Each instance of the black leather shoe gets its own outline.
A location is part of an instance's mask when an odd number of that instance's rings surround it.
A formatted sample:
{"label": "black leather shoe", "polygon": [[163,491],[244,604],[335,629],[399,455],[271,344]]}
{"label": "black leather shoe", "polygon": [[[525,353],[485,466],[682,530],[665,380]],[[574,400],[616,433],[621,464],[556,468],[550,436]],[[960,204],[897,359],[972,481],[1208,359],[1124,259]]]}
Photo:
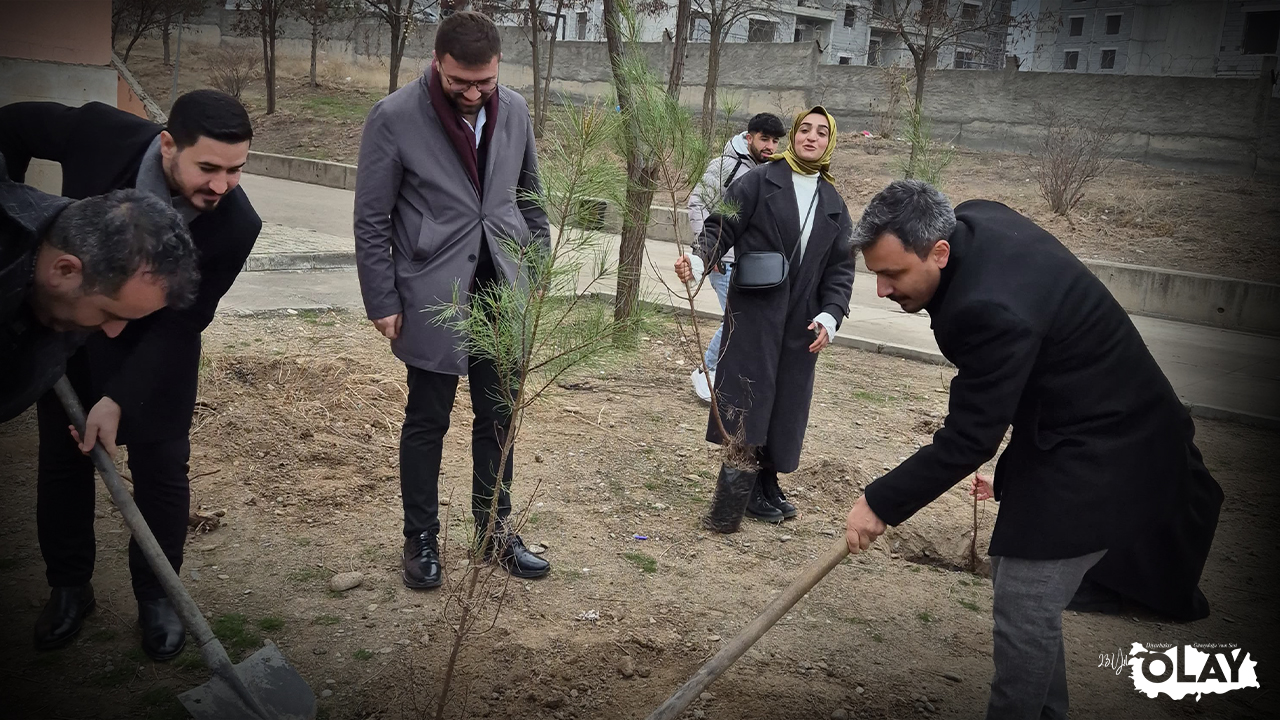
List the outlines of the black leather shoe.
{"label": "black leather shoe", "polygon": [[[498,543],[497,562],[513,576],[522,579],[531,579],[543,577],[550,572],[550,564],[527,549],[519,535],[513,534],[499,536]],[[491,545],[486,554],[486,558],[492,562],[494,554]]]}
{"label": "black leather shoe", "polygon": [[794,505],[787,501],[786,497],[777,483],[777,478],[775,474],[771,477],[762,477],[761,484],[763,493],[768,503],[772,505],[780,511],[785,519],[790,519],[796,517],[798,510]]}
{"label": "black leather shoe", "polygon": [[84,619],[95,606],[96,602],[91,584],[87,583],[81,586],[52,588],[50,597],[37,619],[34,636],[35,648],[42,651],[56,649],[69,643],[81,630]]}
{"label": "black leather shoe", "polygon": [[765,495],[761,485],[758,481],[753,490],[745,511],[747,516],[760,520],[773,523],[781,523],[785,519],[782,511],[769,502]]}
{"label": "black leather shoe", "polygon": [[142,635],[142,649],[152,659],[159,662],[171,660],[181,653],[186,643],[186,632],[176,609],[168,597],[156,599],[138,601],[138,622]]}
{"label": "black leather shoe", "polygon": [[411,589],[428,589],[438,587],[442,584],[442,577],[437,536],[428,532],[424,532],[416,536],[410,537],[405,540],[402,558],[402,579],[405,586]]}
{"label": "black leather shoe", "polygon": [[1079,612],[1118,615],[1122,612],[1122,596],[1117,592],[1094,582],[1088,578],[1084,578],[1066,609]]}

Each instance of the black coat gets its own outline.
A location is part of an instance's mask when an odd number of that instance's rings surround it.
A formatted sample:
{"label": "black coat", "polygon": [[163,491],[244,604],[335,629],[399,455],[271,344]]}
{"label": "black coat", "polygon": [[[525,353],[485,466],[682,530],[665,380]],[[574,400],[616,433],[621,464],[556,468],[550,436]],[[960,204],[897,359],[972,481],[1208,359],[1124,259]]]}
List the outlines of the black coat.
{"label": "black coat", "polygon": [[[816,316],[825,310],[840,323],[847,315],[856,267],[851,250],[852,220],[843,200],[828,181],[818,180],[818,200],[804,257],[790,268],[787,279],[777,287],[761,291],[742,291],[731,284],[727,298],[720,355],[714,376],[718,407],[726,429],[732,434],[742,433],[746,445],[767,447],[778,472],[793,472],[798,466],[810,408],[817,355],[807,349],[816,337],[808,327]],[[735,247],[738,259],[748,251],[781,251],[791,257],[799,239],[801,219],[792,182],[792,171],[786,162],[772,162],[756,168],[735,181],[725,192],[725,200],[739,210],[732,218],[715,213],[708,218],[693,250],[711,267],[727,249]],[[721,444],[723,440],[712,415],[708,422],[707,440]]]}
{"label": "black coat", "polygon": [[62,374],[67,359],[83,339],[83,333],[54,331],[39,322],[33,314],[29,302],[33,289],[33,270],[36,255],[42,239],[49,227],[71,200],[46,194],[28,186],[7,180],[4,158],[0,155],[0,423],[13,418],[32,405],[41,394],[50,389]]}
{"label": "black coat", "polygon": [[1204,467],[1193,441],[1194,424],[1126,313],[1097,278],[1049,233],[1001,203],[971,200],[956,207],[957,227],[951,237],[951,259],[927,308],[940,350],[959,370],[951,385],[948,416],[931,443],[865,489],[870,508],[886,523],[897,526],[995,455],[1010,424],[1013,434],[996,467],[994,492],[1001,505],[990,546],[990,555],[1037,559],[1071,558],[1106,548],[1109,552],[1090,577],[1164,614],[1186,620],[1207,615],[1207,604],[1196,587],[1216,526],[1223,492]]}
{"label": "black coat", "polygon": [[[229,290],[252,248],[262,224],[241,188],[237,188],[226,195],[214,210],[200,215],[190,223],[190,231],[199,255],[200,283],[194,305],[182,311],[164,309],[141,320],[131,322],[115,340],[96,333],[86,342],[93,394],[109,396],[122,407],[121,442],[168,439],[188,433],[196,395],[201,332],[212,320],[221,297]],[[0,108],[0,152],[8,160],[10,176],[22,181],[31,157],[61,162],[64,196],[77,199],[135,186],[141,159],[162,126],[98,102],[74,108],[54,103],[16,103]]]}

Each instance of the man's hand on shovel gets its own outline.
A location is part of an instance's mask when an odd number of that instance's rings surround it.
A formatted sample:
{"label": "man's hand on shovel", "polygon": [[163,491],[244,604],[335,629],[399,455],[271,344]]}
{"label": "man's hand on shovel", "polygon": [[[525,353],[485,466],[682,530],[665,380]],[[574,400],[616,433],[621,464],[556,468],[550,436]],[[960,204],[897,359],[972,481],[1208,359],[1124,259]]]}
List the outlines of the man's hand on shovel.
{"label": "man's hand on shovel", "polygon": [[886,526],[871,509],[863,496],[858,499],[848,516],[846,524],[846,540],[850,554],[856,554],[867,549],[874,540],[886,531]]}
{"label": "man's hand on shovel", "polygon": [[108,397],[103,396],[93,407],[87,415],[85,435],[82,439],[74,425],[69,426],[71,434],[83,454],[89,454],[96,443],[100,443],[110,456],[115,457],[117,450],[116,441],[121,415],[121,407]]}

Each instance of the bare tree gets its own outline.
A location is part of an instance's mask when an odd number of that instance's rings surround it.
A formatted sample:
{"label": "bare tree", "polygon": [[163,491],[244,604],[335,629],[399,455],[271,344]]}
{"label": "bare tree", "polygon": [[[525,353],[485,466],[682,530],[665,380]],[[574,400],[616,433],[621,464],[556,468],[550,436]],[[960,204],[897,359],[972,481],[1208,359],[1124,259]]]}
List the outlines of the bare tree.
{"label": "bare tree", "polygon": [[289,0],[237,0],[236,5],[237,12],[236,22],[237,30],[244,34],[256,34],[261,37],[263,54],[263,77],[265,82],[267,99],[267,114],[275,113],[276,106],[276,59],[275,44],[280,35],[280,22],[289,7]]}
{"label": "bare tree", "polygon": [[1051,103],[1036,103],[1034,113],[1042,135],[1029,157],[1029,166],[1051,211],[1064,216],[1084,198],[1083,188],[1086,184],[1106,173],[1117,157],[1117,139],[1120,129],[1118,119],[1109,112],[1099,117],[1077,117],[1070,115]]}
{"label": "bare tree", "polygon": [[[871,24],[891,30],[911,56],[915,73],[914,112],[921,116],[927,73],[938,66],[941,52],[945,49],[954,48],[959,51],[953,63],[998,68],[1003,64],[1003,40],[1010,28],[1035,27],[1037,15],[1029,9],[1015,17],[1010,14],[1011,0],[874,0],[871,7]],[[990,49],[992,36],[999,37],[998,50]]]}
{"label": "bare tree", "polygon": [[204,3],[200,0],[112,0],[112,47],[126,32],[129,38],[121,58],[127,62],[132,50],[141,37],[150,32],[161,30],[164,49],[164,62],[169,63],[168,33],[170,25],[181,22],[185,17],[201,12]]}
{"label": "bare tree", "polygon": [[310,28],[310,64],[309,81],[312,88],[318,87],[317,76],[317,57],[319,41],[329,39],[329,29],[333,24],[353,16],[353,9],[348,1],[342,0],[291,0],[290,10],[291,14],[307,23]]}
{"label": "bare tree", "polygon": [[[642,266],[651,205],[660,169],[653,149],[644,142],[644,133],[634,126],[638,119],[631,111],[635,104],[633,75],[628,71],[625,57],[624,32],[635,26],[636,7],[626,5],[626,0],[604,0],[603,6],[606,40],[618,105],[627,125],[622,132],[628,178],[619,253],[615,302],[615,319],[622,320],[630,317],[635,310],[639,297]],[[680,85],[683,79],[683,58],[687,49],[689,27],[687,22],[677,25],[674,38],[672,69],[665,92],[673,99],[678,101]],[[678,0],[677,17],[688,17],[691,0]]]}
{"label": "bare tree", "polygon": [[718,100],[717,93],[721,49],[733,28],[753,15],[777,16],[777,0],[692,0],[693,23],[701,19],[709,25],[709,37],[707,74],[702,107],[702,120],[704,133],[709,139],[714,131]]}
{"label": "bare tree", "polygon": [[386,24],[390,31],[390,49],[388,94],[399,88],[398,79],[401,64],[408,38],[419,22],[422,14],[433,5],[444,7],[444,3],[440,3],[435,0],[424,1],[418,0],[364,0],[367,7],[371,10]]}

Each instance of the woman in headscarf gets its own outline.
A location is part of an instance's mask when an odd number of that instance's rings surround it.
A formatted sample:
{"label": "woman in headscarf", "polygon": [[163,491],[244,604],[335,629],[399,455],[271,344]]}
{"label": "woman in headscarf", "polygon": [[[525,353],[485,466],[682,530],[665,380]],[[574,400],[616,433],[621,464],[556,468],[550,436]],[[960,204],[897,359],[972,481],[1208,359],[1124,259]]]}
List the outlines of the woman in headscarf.
{"label": "woman in headscarf", "polygon": [[[821,105],[797,114],[789,134],[789,149],[735,181],[725,192],[725,201],[737,212],[711,215],[689,253],[676,260],[676,273],[685,283],[699,278],[732,247],[738,258],[726,303],[724,332],[715,380],[716,401],[706,439],[728,446],[730,461],[740,466],[745,455],[759,467],[744,511],[752,517],[777,523],[797,512],[779,487],[777,474],[797,470],[812,397],[817,353],[827,346],[847,313],[856,267],[851,250],[852,218],[832,183],[830,161],[836,145],[836,121]],[[722,533],[736,531],[744,509],[739,505],[736,518],[714,508],[703,524]],[[721,496],[742,496],[746,491],[729,493],[728,482],[742,486],[734,467],[722,466],[715,505],[722,505]]]}

